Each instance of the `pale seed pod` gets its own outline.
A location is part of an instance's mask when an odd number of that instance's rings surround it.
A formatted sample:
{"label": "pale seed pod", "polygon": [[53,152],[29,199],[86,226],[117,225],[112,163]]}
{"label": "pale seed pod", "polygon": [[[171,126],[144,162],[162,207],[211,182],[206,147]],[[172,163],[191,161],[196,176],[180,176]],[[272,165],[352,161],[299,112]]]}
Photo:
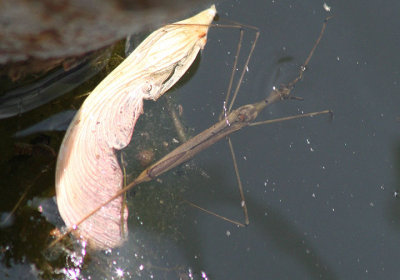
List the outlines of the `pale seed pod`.
{"label": "pale seed pod", "polygon": [[[131,139],[135,124],[143,109],[143,99],[150,99],[155,100],[175,84],[191,65],[200,50],[205,47],[208,28],[216,13],[214,4],[208,9],[188,19],[162,27],[151,34],[136,48],[134,52],[101,82],[87,98],[71,123],[63,140],[58,157],[56,171],[56,187],[57,203],[61,216],[68,227],[73,227],[77,224],[92,210],[106,201],[122,188],[123,175],[115,154],[115,150],[119,150],[127,146]],[[79,225],[75,233],[95,249],[107,249],[121,245],[127,233],[127,209],[122,209],[123,201],[122,196],[109,203]]]}

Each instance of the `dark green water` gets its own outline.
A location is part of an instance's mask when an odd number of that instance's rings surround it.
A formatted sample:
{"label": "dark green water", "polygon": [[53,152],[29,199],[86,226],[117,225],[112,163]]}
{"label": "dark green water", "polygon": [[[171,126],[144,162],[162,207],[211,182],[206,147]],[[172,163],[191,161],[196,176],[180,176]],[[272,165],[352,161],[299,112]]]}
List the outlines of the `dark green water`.
{"label": "dark green water", "polygon": [[[397,14],[399,4],[393,1],[383,4],[373,1],[329,2],[334,16],[301,82],[296,87],[294,93],[305,101],[286,101],[271,106],[258,119],[267,119],[327,109],[334,110],[334,120],[324,116],[244,129],[232,136],[250,215],[250,226],[240,228],[184,204],[183,198],[230,218],[241,220],[243,216],[231,159],[226,140],[199,154],[195,159],[163,176],[157,181],[143,185],[128,194],[130,214],[129,225],[129,239],[123,247],[110,252],[86,253],[84,262],[79,258],[83,255],[76,245],[67,245],[63,251],[46,251],[49,231],[55,227],[36,210],[42,198],[54,191],[54,158],[48,149],[39,149],[35,155],[16,156],[13,146],[18,142],[47,144],[56,152],[64,132],[51,132],[20,139],[10,137],[16,132],[57,112],[79,106],[80,101],[73,97],[87,91],[88,85],[34,111],[0,122],[2,135],[1,212],[9,212],[28,186],[32,185],[26,198],[7,227],[0,229],[1,279],[66,279],[75,273],[82,279],[150,279],[199,279],[203,278],[216,279],[395,279],[399,273],[400,211],[398,193],[400,189],[400,118],[399,102],[400,62],[398,54],[400,24]],[[273,86],[288,82],[296,75],[318,35],[324,18],[328,15],[320,1],[301,3],[297,1],[227,1],[217,6],[222,24],[224,18],[260,27],[261,35],[237,101],[237,106],[261,100]],[[178,88],[169,94],[174,102],[183,106],[183,121],[192,136],[215,123],[221,110],[238,37],[238,31],[212,29],[198,65]],[[177,136],[167,110],[165,99],[160,99],[157,103],[145,102],[145,113],[139,120],[131,145],[124,153],[130,178],[141,171],[134,157],[139,149],[152,149],[158,159],[177,144],[174,140]],[[245,32],[244,52],[248,49],[253,34]],[[124,271],[124,277],[117,276],[120,270]],[[95,86],[100,77],[91,81]]]}

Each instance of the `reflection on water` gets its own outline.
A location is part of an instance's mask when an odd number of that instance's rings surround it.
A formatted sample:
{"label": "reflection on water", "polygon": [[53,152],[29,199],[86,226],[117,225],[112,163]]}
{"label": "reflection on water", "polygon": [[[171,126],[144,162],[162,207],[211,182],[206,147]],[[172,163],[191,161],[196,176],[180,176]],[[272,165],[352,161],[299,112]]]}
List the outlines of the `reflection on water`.
{"label": "reflection on water", "polygon": [[[81,84],[86,80],[89,79],[99,72],[106,64],[110,55],[110,51],[108,48],[107,50],[94,53],[84,58],[75,66],[69,70],[65,70],[61,67],[32,83],[6,92],[0,96],[0,118],[8,118],[27,112],[47,103],[69,92]],[[5,92],[3,88],[1,92]]]}

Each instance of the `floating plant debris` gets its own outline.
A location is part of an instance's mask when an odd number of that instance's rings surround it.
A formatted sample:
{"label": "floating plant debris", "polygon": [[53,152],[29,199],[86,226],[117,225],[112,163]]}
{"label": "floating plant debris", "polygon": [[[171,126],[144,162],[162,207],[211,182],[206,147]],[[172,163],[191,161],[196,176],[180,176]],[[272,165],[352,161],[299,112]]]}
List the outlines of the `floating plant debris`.
{"label": "floating plant debris", "polygon": [[[131,139],[135,124],[143,109],[143,99],[149,99],[156,100],[178,81],[190,66],[201,49],[205,47],[208,28],[216,13],[214,4],[208,9],[188,19],[162,27],[154,32],[141,43],[130,56],[102,81],[93,91],[86,100],[74,118],[68,129],[61,146],[57,162],[56,175],[56,185],[57,203],[61,216],[68,227],[73,227],[84,217],[94,209],[115,195],[122,187],[123,175],[115,154],[115,150],[119,150],[127,146]],[[123,197],[121,196],[103,207],[80,225],[75,232],[81,238],[88,241],[93,248],[102,249],[112,248],[121,245],[127,233],[127,209],[123,209]]]}

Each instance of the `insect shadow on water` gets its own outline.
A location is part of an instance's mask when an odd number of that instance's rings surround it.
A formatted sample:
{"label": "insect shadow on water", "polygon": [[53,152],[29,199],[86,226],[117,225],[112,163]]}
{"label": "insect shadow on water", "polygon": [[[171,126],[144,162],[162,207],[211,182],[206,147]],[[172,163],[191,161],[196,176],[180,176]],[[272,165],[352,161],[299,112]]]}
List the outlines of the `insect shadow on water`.
{"label": "insect shadow on water", "polygon": [[[230,148],[239,189],[245,220],[244,224],[226,218],[204,209],[190,202],[185,201],[193,206],[240,226],[244,226],[249,224],[248,212],[244,196],[243,187],[240,178],[232,142],[228,136],[232,133],[241,129],[247,126],[252,126],[306,117],[311,117],[322,114],[332,114],[331,110],[327,110],[271,120],[254,122],[260,112],[264,110],[267,106],[281,100],[294,99],[299,100],[300,98],[290,95],[295,86],[303,77],[305,71],[325,31],[328,20],[332,17],[327,17],[324,22],[319,36],[304,63],[300,68],[298,76],[288,83],[273,88],[268,97],[256,103],[244,105],[234,110],[232,108],[237,96],[260,33],[257,28],[252,26],[235,24],[229,25],[216,24],[210,26],[236,28],[240,30],[240,36],[226,98],[223,104],[223,108],[219,122],[190,139],[141,172],[139,176],[109,199],[91,211],[83,218],[71,228],[69,228],[60,236],[49,244],[49,249],[57,243],[67,235],[73,231],[82,223],[110,202],[124,194],[135,186],[141,183],[150,181],[173,168],[191,159],[198,153],[214,144],[224,138],[228,138],[228,144]],[[236,88],[231,97],[231,93],[235,76],[235,71],[243,40],[244,28],[248,28],[255,31],[255,37],[248,56],[239,77]]]}

